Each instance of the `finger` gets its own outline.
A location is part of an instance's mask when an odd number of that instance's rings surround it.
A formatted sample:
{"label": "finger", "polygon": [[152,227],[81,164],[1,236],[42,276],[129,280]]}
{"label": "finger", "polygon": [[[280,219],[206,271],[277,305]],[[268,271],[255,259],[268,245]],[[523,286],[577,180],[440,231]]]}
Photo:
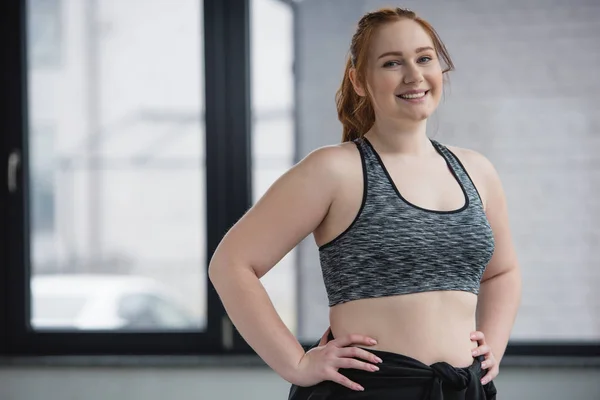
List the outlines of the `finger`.
{"label": "finger", "polygon": [[483,332],[479,331],[476,331],[471,333],[471,340],[474,340],[480,342],[485,342],[485,336]]}
{"label": "finger", "polygon": [[344,348],[340,348],[337,352],[338,357],[357,358],[375,363],[380,363],[383,361],[379,357],[363,349],[355,347],[346,347]]}
{"label": "finger", "polygon": [[370,346],[378,343],[375,339],[363,335],[355,334],[351,334],[335,340],[338,346],[342,347],[346,347],[355,344],[361,344]]}
{"label": "finger", "polygon": [[485,385],[492,380],[490,378],[489,375],[490,375],[488,371],[480,380],[482,385]]}
{"label": "finger", "polygon": [[328,327],[328,328],[322,336],[319,343],[319,346],[323,346],[324,345],[328,342],[329,334],[331,330],[331,327]]}
{"label": "finger", "polygon": [[492,368],[496,365],[496,363],[493,357],[487,357],[481,364],[481,368],[484,369],[488,370]]}
{"label": "finger", "polygon": [[472,351],[472,355],[475,357],[481,355],[487,354],[490,353],[491,349],[491,348],[489,345],[485,344],[476,348]]}
{"label": "finger", "polygon": [[380,369],[376,365],[351,358],[340,358],[336,360],[335,365],[337,368],[352,369],[362,370],[372,372],[378,371]]}
{"label": "finger", "polygon": [[485,334],[481,331],[475,331],[471,332],[471,338],[474,339],[483,339],[485,338]]}
{"label": "finger", "polygon": [[345,376],[335,371],[329,379],[330,380],[348,388],[352,390],[359,391],[364,391],[364,388],[360,385],[359,384],[352,381]]}
{"label": "finger", "polygon": [[492,381],[497,376],[499,372],[498,368],[494,368],[490,370],[482,377],[481,382],[484,385]]}

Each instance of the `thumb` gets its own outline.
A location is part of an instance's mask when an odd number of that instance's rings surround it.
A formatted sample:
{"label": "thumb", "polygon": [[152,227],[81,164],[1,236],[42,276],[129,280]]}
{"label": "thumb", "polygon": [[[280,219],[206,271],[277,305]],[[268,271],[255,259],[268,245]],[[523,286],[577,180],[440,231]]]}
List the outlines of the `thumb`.
{"label": "thumb", "polygon": [[328,341],[329,333],[331,332],[331,328],[329,326],[328,328],[325,332],[321,338],[319,342],[319,346],[324,346]]}

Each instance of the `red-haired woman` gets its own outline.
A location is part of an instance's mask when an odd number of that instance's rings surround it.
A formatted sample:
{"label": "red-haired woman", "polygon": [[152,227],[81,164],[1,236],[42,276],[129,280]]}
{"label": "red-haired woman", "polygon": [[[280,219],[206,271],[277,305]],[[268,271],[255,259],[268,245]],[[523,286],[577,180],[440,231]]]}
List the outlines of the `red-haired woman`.
{"label": "red-haired woman", "polygon": [[[498,175],[490,162],[475,151],[444,145],[426,136],[427,119],[436,109],[442,96],[445,74],[454,69],[448,52],[432,26],[411,11],[398,8],[380,10],[364,15],[352,39],[350,53],[337,99],[338,116],[343,126],[342,144],[318,148],[278,179],[262,198],[225,236],[211,260],[209,275],[229,315],[243,337],[271,368],[292,384],[289,399],[443,399],[488,400],[496,398],[495,378],[515,319],[521,296],[520,270],[510,234],[505,197]],[[319,250],[322,271],[330,308],[330,327],[321,340],[306,352],[279,317],[259,279],[308,234],[313,234]]]}

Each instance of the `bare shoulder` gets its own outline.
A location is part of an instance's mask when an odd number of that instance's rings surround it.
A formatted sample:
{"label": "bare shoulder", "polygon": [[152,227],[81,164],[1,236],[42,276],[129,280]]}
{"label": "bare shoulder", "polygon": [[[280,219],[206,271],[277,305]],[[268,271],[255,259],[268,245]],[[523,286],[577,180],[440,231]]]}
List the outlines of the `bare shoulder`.
{"label": "bare shoulder", "polygon": [[447,148],[451,150],[461,161],[464,164],[468,164],[474,168],[481,170],[487,174],[492,174],[496,173],[495,168],[490,160],[486,156],[479,152],[471,149],[461,147],[453,146],[448,145]]}
{"label": "bare shoulder", "polygon": [[330,192],[332,199],[336,197],[349,181],[353,179],[361,169],[360,154],[355,144],[351,142],[347,142],[338,144],[322,146],[312,151],[296,164],[292,169],[305,176],[309,176]]}
{"label": "bare shoulder", "polygon": [[215,276],[228,277],[228,268],[251,267],[258,277],[262,277],[302,240],[319,227],[327,215],[340,187],[344,185],[344,177],[348,175],[347,171],[353,156],[350,145],[340,144],[315,149],[277,179],[273,183],[260,198],[224,236],[212,257],[209,272],[212,280]]}
{"label": "bare shoulder", "polygon": [[500,185],[501,185],[497,171],[492,162],[483,154],[475,150],[461,147],[446,145],[449,150],[454,153],[463,165],[469,175],[483,198],[484,206],[487,205],[490,196],[496,191],[501,190]]}
{"label": "bare shoulder", "polygon": [[316,149],[309,153],[299,164],[306,168],[315,168],[336,178],[343,176],[349,165],[355,163],[359,155],[356,145],[350,142],[346,142],[340,144],[323,146]]}

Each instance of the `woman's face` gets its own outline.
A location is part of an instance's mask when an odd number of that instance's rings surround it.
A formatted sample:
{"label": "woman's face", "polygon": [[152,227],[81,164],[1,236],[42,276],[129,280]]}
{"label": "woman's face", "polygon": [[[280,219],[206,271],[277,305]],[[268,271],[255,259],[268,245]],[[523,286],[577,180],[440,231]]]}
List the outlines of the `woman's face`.
{"label": "woman's face", "polygon": [[418,22],[408,19],[404,19],[399,21],[386,24],[378,29],[373,35],[368,57],[367,80],[367,85],[377,118],[417,122],[428,118],[435,110],[440,100],[443,87],[442,70],[431,38]]}

